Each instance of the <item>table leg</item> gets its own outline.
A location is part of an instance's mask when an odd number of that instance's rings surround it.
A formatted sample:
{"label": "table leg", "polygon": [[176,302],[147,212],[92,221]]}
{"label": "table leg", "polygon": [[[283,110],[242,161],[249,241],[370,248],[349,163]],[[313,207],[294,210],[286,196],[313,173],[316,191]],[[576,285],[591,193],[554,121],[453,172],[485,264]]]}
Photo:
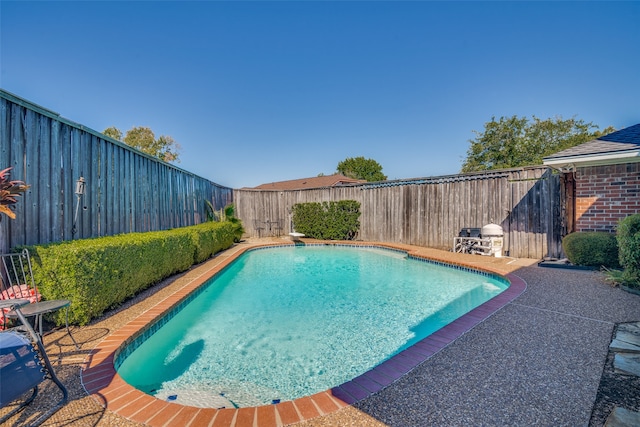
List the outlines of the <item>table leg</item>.
{"label": "table leg", "polygon": [[38,330],[40,341],[42,342],[43,333],[43,329],[42,314],[40,314],[36,316],[36,320],[38,324]]}
{"label": "table leg", "polygon": [[65,312],[65,322],[67,333],[70,337],[74,344],[77,350],[81,349],[80,348],[80,347],[72,335],[70,329],[69,330],[68,318],[68,314],[69,306],[67,306]]}

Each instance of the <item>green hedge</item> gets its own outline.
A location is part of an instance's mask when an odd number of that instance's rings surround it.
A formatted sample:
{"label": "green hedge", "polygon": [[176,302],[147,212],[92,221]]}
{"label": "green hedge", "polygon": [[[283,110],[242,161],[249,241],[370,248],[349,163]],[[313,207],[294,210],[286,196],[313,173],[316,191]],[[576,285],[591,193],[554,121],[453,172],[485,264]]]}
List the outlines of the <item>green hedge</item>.
{"label": "green hedge", "polygon": [[615,234],[604,232],[575,232],[563,237],[562,244],[565,253],[570,262],[579,266],[589,266],[598,267],[603,266],[611,268],[615,268],[619,266],[618,257],[618,247]]}
{"label": "green hedge", "polygon": [[[186,270],[195,263],[200,263],[219,251],[230,247],[234,241],[233,224],[226,222],[209,222],[199,225],[164,231],[137,233],[27,247],[32,255],[34,277],[44,300],[67,299],[72,301],[69,313],[69,322],[83,325],[142,290],[169,276]],[[55,320],[59,324],[64,323],[64,313],[57,313]]]}
{"label": "green hedge", "polygon": [[301,203],[293,205],[293,221],[296,231],[305,234],[306,236],[318,239],[339,240],[354,240],[359,230],[360,203],[353,200],[344,200],[335,202],[321,202]]}
{"label": "green hedge", "polygon": [[635,214],[622,219],[619,223],[617,231],[617,238],[619,249],[619,261],[624,270],[622,278],[626,285],[635,288],[640,288],[640,214]]}

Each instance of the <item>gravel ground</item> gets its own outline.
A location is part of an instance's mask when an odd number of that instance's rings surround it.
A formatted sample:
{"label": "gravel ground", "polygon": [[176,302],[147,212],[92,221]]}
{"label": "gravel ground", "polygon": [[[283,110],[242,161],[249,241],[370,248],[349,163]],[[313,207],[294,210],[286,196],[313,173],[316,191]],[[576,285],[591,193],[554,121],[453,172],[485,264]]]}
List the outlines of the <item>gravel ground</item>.
{"label": "gravel ground", "polygon": [[[571,271],[536,267],[524,267],[515,272],[529,284],[525,294],[402,378],[377,394],[358,403],[347,411],[299,424],[303,426],[339,426],[343,425],[400,426],[602,426],[616,403],[630,410],[640,411],[640,379],[613,373],[608,348],[617,322],[637,321],[640,316],[640,298],[605,284],[603,275],[596,272]],[[353,422],[354,414],[367,416]]]}
{"label": "gravel ground", "polygon": [[[617,323],[640,321],[640,297],[606,285],[601,273],[527,266],[505,258],[499,259],[477,256],[468,257],[424,248],[425,253],[514,272],[527,282],[528,288],[523,295],[384,390],[356,404],[329,415],[297,424],[301,426],[495,426],[500,425],[601,426],[615,403],[633,410],[640,410],[640,381],[613,373],[608,346]],[[87,355],[103,338],[184,285],[200,268],[196,267],[188,272],[171,278],[155,286],[85,327],[73,327],[73,334],[82,347],[77,351],[63,331],[53,331],[45,337],[48,352],[58,375],[69,390],[70,398],[66,405],[42,425],[49,426],[139,426],[110,412],[84,393],[78,374]],[[45,382],[36,400],[7,424],[13,426],[26,426],[61,397],[51,382]]]}

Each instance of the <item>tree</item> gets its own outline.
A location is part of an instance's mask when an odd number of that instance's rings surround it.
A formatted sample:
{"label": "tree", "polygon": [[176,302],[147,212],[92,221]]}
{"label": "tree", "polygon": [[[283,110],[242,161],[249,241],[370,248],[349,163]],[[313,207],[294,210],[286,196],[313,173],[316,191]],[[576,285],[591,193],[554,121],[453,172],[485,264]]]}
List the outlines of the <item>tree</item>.
{"label": "tree", "polygon": [[102,132],[103,134],[119,141],[122,141],[122,132],[118,129],[115,127],[109,127]]}
{"label": "tree", "polygon": [[123,142],[130,146],[166,162],[179,162],[179,156],[180,146],[172,137],[163,135],[156,139],[153,131],[147,127],[134,127],[127,131],[123,139],[122,132],[118,129],[114,127],[109,127],[103,131],[103,134]]}
{"label": "tree", "polygon": [[383,181],[387,179],[387,176],[382,173],[382,166],[376,161],[372,159],[366,159],[363,157],[357,157],[355,158],[348,158],[338,163],[337,168],[338,172],[348,177],[356,179],[362,179],[369,182],[378,181]]}
{"label": "tree", "polygon": [[494,116],[490,122],[485,123],[485,128],[483,132],[474,131],[476,138],[469,141],[471,145],[467,152],[467,157],[462,164],[462,172],[468,172],[535,165],[542,165],[542,158],[557,152],[597,138],[616,130],[610,126],[600,132],[597,125],[573,118],[564,120],[560,117],[553,119],[542,120],[534,116],[532,123],[525,117],[501,117],[497,122]]}
{"label": "tree", "polygon": [[161,136],[157,139],[156,144],[159,151],[157,157],[166,162],[175,162],[179,163],[179,151],[181,148],[179,144],[169,136]]}

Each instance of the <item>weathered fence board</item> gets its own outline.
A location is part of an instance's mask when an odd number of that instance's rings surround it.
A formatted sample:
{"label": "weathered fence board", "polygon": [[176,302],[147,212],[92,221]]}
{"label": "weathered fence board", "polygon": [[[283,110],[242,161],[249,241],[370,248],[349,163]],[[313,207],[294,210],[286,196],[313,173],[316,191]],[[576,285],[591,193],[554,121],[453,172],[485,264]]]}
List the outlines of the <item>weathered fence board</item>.
{"label": "weathered fence board", "polygon": [[[140,231],[160,230],[196,224],[206,220],[206,199],[218,210],[232,201],[233,191],[128,147],[97,132],[63,118],[54,113],[0,89],[0,170],[12,166],[11,179],[24,181],[31,186],[15,207],[17,219],[1,218],[0,223],[0,252],[19,245],[54,242]],[[78,207],[75,192],[76,181],[82,176],[86,181],[86,189]],[[78,215],[74,234],[74,221],[77,207]]]}
{"label": "weathered fence board", "polygon": [[[361,226],[358,239],[364,240],[406,243],[450,250],[454,237],[465,227],[480,227],[491,222],[501,225],[505,232],[504,253],[516,257],[540,258],[548,256],[557,257],[561,255],[562,221],[558,214],[560,203],[560,177],[545,167],[532,167],[471,174],[324,188],[292,191],[262,191],[248,189],[234,190],[234,200],[238,217],[243,220],[247,233],[252,236],[286,234],[292,231],[291,208],[296,203],[351,199],[361,202]],[[282,231],[268,230],[267,223],[281,218],[285,226]]]}

